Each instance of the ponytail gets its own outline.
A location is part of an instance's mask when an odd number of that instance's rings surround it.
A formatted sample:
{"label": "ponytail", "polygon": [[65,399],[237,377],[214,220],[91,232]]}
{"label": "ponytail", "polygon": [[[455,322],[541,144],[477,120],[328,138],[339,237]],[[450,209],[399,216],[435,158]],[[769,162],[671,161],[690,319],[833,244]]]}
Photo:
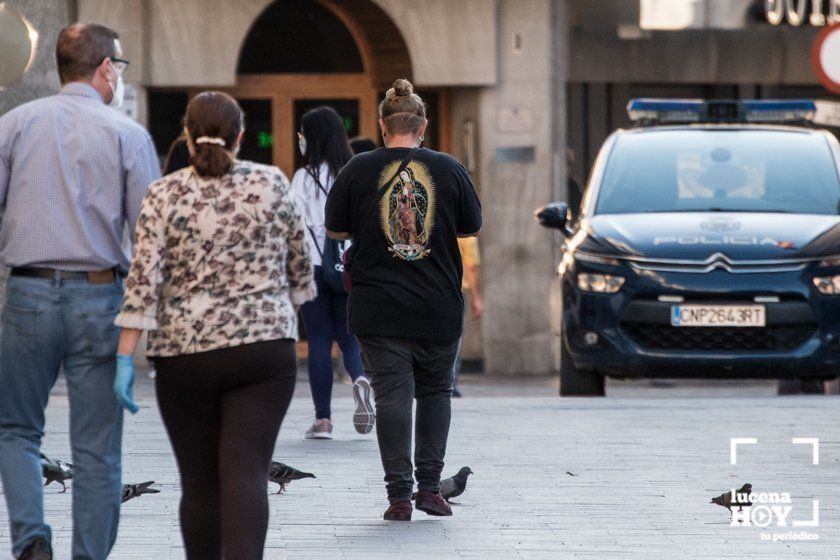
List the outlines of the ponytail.
{"label": "ponytail", "polygon": [[210,91],[201,93],[192,99],[187,107],[185,123],[193,148],[193,153],[190,158],[190,163],[201,177],[218,178],[227,174],[232,167],[237,140],[243,128],[243,113],[235,99],[225,93]]}
{"label": "ponytail", "polygon": [[223,146],[209,143],[194,143],[194,153],[190,158],[190,163],[201,177],[208,177],[217,178],[226,175],[230,170],[233,164],[234,159],[232,153]]}

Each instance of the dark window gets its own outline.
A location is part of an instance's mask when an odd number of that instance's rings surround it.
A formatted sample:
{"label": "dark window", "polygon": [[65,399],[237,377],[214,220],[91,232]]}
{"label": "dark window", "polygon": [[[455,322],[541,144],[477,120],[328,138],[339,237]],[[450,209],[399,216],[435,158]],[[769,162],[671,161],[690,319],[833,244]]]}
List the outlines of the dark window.
{"label": "dark window", "polygon": [[272,99],[237,99],[245,115],[245,130],[238,158],[265,164],[273,164],[273,145],[275,140],[272,131]]}
{"label": "dark window", "polygon": [[155,144],[158,153],[161,157],[165,157],[171,144],[181,133],[183,129],[183,119],[188,101],[187,92],[150,90],[148,94],[149,118],[149,130]]}
{"label": "dark window", "polygon": [[242,47],[237,73],[243,74],[315,73],[364,72],[362,59],[353,37],[338,17],[319,3],[308,0],[280,0],[270,5],[260,16],[251,29]]}
{"label": "dark window", "polygon": [[[183,131],[183,121],[189,96],[184,92],[149,90],[149,129],[160,157],[165,158],[171,144]],[[270,99],[239,99],[237,100],[245,114],[245,132],[238,158],[268,164],[273,164],[272,104]]]}

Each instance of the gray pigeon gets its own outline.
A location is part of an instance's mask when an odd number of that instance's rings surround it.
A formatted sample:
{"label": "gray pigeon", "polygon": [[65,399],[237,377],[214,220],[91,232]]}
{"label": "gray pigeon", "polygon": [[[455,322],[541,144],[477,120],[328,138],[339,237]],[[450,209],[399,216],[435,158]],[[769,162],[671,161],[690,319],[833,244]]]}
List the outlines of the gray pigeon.
{"label": "gray pigeon", "polygon": [[710,503],[716,504],[726,508],[731,511],[732,505],[737,506],[740,511],[745,506],[749,507],[753,504],[748,500],[740,500],[740,494],[750,494],[752,491],[752,485],[748,483],[742,486],[739,490],[736,490],[736,500],[733,504],[731,491],[712,498]]}
{"label": "gray pigeon", "polygon": [[122,490],[121,503],[124,503],[133,498],[138,497],[144,494],[148,494],[159,493],[160,491],[156,489],[150,488],[154,481],[149,481],[144,483],[134,484],[124,484]]}
{"label": "gray pigeon", "polygon": [[292,481],[307,478],[317,478],[314,474],[300,471],[290,466],[274,461],[270,462],[268,481],[279,484],[280,488],[276,494],[280,494],[284,492],[288,483]]}
{"label": "gray pigeon", "polygon": [[74,468],[72,464],[66,463],[49,457],[40,451],[40,455],[42,470],[42,474],[46,481],[44,486],[48,486],[51,482],[57,482],[61,484],[63,488],[62,493],[66,492],[66,488],[65,481],[72,479],[74,475]]}
{"label": "gray pigeon", "polygon": [[[456,475],[441,481],[441,487],[440,491],[444,499],[448,502],[450,498],[457,497],[463,493],[466,487],[468,476],[475,473],[468,467],[462,467]],[[416,497],[416,491],[412,496],[413,501]]]}
{"label": "gray pigeon", "polygon": [[457,474],[452,477],[445,479],[441,481],[441,493],[444,499],[448,501],[452,498],[460,496],[465,490],[469,475],[474,474],[469,467],[462,467]]}

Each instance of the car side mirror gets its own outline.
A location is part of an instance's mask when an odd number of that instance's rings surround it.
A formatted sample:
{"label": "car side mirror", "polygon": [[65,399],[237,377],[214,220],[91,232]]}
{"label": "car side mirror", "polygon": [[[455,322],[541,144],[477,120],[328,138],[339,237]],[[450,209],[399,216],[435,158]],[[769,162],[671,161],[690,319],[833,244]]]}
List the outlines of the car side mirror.
{"label": "car side mirror", "polygon": [[570,220],[568,205],[564,202],[554,202],[538,209],[535,213],[535,219],[541,226],[552,229],[558,229],[564,236],[569,236],[570,232],[566,229]]}

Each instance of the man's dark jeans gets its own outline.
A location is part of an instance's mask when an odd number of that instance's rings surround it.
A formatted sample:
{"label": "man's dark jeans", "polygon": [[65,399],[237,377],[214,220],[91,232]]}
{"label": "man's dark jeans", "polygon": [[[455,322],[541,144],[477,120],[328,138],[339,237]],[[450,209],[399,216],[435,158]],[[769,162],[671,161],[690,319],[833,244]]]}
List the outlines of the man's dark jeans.
{"label": "man's dark jeans", "polygon": [[36,537],[51,541],[51,530],[44,520],[42,477],[39,450],[44,431],[46,405],[61,368],[66,378],[70,408],[70,440],[75,473],[72,490],[73,541],[72,558],[76,560],[106,559],[115,541],[120,514],[121,480],[121,451],[123,412],[113,393],[119,330],[113,323],[123,300],[122,280],[97,286],[85,280],[56,280],[11,276],[8,281],[0,342],[0,471],[9,515],[13,557],[17,557]]}
{"label": "man's dark jeans", "polygon": [[358,336],[364,368],[371,381],[376,405],[376,429],[385,476],[389,503],[411,500],[414,483],[411,458],[412,398],[417,399],[417,418],[415,430],[415,473],[419,488],[435,492],[439,491],[451,416],[451,396],[453,367],[460,339],[440,340],[417,339],[371,336]]}

